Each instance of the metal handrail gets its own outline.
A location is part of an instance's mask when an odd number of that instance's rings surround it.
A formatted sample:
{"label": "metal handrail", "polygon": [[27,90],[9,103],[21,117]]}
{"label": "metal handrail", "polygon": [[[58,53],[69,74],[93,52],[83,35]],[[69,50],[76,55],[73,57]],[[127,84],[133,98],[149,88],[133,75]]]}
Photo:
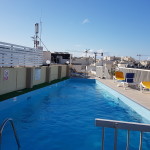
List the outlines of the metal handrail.
{"label": "metal handrail", "polygon": [[97,127],[102,127],[102,134],[101,149],[104,150],[104,144],[105,132],[105,128],[114,128],[114,150],[117,150],[117,139],[118,135],[117,133],[118,129],[122,129],[127,130],[127,139],[126,150],[129,150],[129,146],[130,140],[129,142],[130,136],[130,131],[139,131],[140,133],[140,139],[139,146],[139,150],[143,150],[142,149],[143,133],[146,132],[150,132],[150,124],[137,123],[133,122],[118,121],[114,120],[99,119],[95,119],[96,123],[95,121]]}
{"label": "metal handrail", "polygon": [[[13,121],[13,119],[9,118],[5,120],[4,121],[1,126],[0,129],[0,145],[2,144],[1,140],[2,142],[2,134],[5,126],[9,121],[12,127],[15,138],[18,148],[18,150],[20,150],[21,147],[20,144],[17,134]],[[0,147],[1,150],[1,146]]]}

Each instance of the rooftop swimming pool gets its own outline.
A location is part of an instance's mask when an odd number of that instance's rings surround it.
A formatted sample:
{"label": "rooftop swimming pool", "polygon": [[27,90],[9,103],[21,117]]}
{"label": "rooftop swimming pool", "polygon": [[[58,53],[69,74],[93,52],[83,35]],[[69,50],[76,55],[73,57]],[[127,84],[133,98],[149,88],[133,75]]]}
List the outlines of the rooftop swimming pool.
{"label": "rooftop swimming pool", "polygon": [[[136,122],[150,123],[146,118],[144,118],[140,115],[134,110],[124,103],[131,101],[129,99],[119,96],[115,91],[109,92],[106,86],[102,84],[98,81],[90,79],[70,79],[53,85],[7,100],[0,103],[0,122],[2,123],[4,119],[9,118],[13,118],[18,135],[20,140],[21,146],[21,150],[99,150],[101,145],[101,128],[95,126],[95,118],[100,118],[114,120]],[[2,145],[2,150],[13,150],[17,149],[17,147],[12,130],[8,124],[5,129],[3,134]],[[104,132],[106,132],[105,144],[105,149],[109,150],[113,149],[114,132],[112,129],[108,129]],[[126,134],[124,130],[119,130],[118,145],[118,150],[125,150],[126,142]],[[131,140],[130,145],[130,149],[134,150],[138,149],[139,137],[139,133],[132,131],[130,138]],[[144,134],[143,143],[143,150],[150,150],[150,137],[148,134]],[[142,108],[135,106],[139,110],[144,108]],[[119,100],[122,98],[124,100]]]}

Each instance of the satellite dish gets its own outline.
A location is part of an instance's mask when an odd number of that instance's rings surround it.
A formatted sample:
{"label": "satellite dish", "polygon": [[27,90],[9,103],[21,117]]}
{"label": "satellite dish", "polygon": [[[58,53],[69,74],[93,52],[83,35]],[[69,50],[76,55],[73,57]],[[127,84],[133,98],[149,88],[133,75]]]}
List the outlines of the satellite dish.
{"label": "satellite dish", "polygon": [[46,64],[49,65],[50,65],[51,61],[50,60],[46,60]]}
{"label": "satellite dish", "polygon": [[66,61],[67,66],[69,63],[69,61]]}

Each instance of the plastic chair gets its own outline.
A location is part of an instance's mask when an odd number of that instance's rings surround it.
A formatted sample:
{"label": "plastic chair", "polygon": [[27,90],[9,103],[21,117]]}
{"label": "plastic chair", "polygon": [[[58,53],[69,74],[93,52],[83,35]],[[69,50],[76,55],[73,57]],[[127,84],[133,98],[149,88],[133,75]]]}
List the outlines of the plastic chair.
{"label": "plastic chair", "polygon": [[130,85],[137,85],[136,81],[135,83],[134,80],[135,73],[126,73],[125,79],[122,83],[124,88],[126,89],[126,87],[128,87]]}
{"label": "plastic chair", "polygon": [[114,82],[117,81],[121,81],[125,80],[123,72],[118,71],[114,73],[116,74],[113,76]]}
{"label": "plastic chair", "polygon": [[140,84],[140,89],[142,92],[147,89],[149,89],[150,91],[150,81],[142,81]]}

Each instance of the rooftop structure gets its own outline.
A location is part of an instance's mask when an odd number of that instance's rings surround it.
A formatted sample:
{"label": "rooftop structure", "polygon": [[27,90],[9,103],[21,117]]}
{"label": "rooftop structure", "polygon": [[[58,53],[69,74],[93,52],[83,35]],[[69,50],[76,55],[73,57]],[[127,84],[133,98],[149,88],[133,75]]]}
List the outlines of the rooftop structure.
{"label": "rooftop structure", "polygon": [[43,57],[43,49],[37,47],[36,49],[34,48],[27,47],[19,45],[9,43],[1,42],[0,43],[0,67],[10,67],[29,66],[40,66],[42,65]]}
{"label": "rooftop structure", "polygon": [[60,64],[64,64],[68,61],[70,63],[71,63],[71,59],[72,55],[70,53],[66,52],[53,52],[55,53],[51,53],[51,62],[54,63]]}
{"label": "rooftop structure", "polygon": [[126,57],[121,57],[122,62],[123,61],[126,61],[135,62],[135,59],[129,56],[124,56]]}

